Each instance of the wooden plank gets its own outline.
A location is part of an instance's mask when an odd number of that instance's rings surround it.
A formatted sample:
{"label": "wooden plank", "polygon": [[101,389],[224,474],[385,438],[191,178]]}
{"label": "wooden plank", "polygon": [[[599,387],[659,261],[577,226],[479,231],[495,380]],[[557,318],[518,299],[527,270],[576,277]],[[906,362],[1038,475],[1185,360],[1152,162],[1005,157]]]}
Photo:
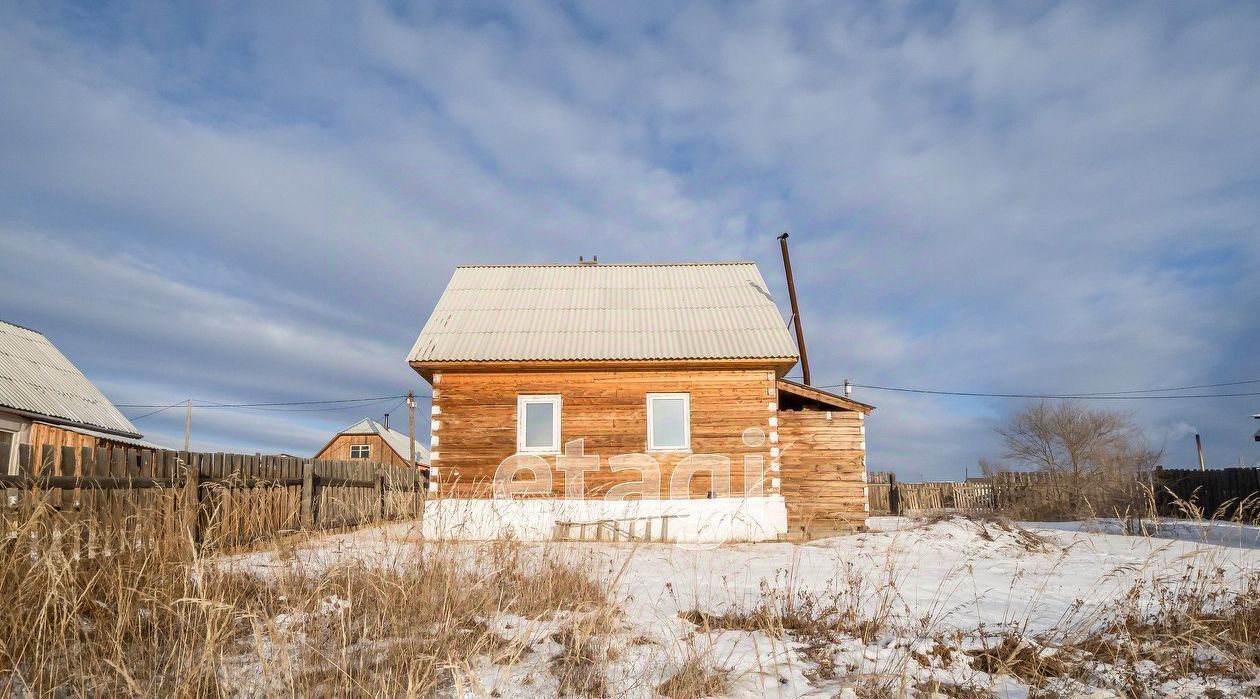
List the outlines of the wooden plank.
{"label": "wooden plank", "polygon": [[301,526],[306,529],[315,529],[316,525],[315,514],[315,495],[314,461],[305,459],[302,463],[303,475],[303,482],[301,488]]}

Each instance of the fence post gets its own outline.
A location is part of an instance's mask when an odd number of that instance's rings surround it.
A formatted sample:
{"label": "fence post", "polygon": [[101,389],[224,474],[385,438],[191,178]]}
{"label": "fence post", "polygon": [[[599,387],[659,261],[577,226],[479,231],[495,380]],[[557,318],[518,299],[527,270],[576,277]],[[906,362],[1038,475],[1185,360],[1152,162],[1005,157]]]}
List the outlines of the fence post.
{"label": "fence post", "polygon": [[891,516],[900,516],[901,512],[899,487],[896,478],[895,473],[889,472],[888,476],[889,482],[889,510]]}
{"label": "fence post", "polygon": [[376,476],[377,514],[378,521],[383,521],[385,518],[386,505],[385,501],[384,472],[385,466],[380,466],[375,470]]}
{"label": "fence post", "polygon": [[196,459],[188,452],[179,452],[179,457],[183,465],[185,494],[185,505],[184,512],[186,533],[195,548],[200,544],[200,533],[199,529],[201,505],[200,496],[200,459]]}
{"label": "fence post", "polygon": [[315,486],[314,469],[314,462],[306,459],[303,463],[303,474],[301,512],[301,526],[306,529],[314,529],[315,520],[314,515],[314,490]]}

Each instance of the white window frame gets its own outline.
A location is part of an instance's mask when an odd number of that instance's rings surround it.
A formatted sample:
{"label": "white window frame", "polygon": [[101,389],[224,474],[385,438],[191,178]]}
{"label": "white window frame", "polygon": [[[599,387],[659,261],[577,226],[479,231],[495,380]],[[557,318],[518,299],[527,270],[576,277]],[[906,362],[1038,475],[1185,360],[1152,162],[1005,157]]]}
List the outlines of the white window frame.
{"label": "white window frame", "polygon": [[[537,395],[518,395],[517,410],[517,453],[552,454],[559,454],[561,447],[561,426],[562,400],[560,394],[541,394]],[[553,406],[552,445],[544,447],[526,447],[526,405],[531,404],[549,404]]]}
{"label": "white window frame", "polygon": [[[652,452],[691,452],[691,435],[690,424],[691,420],[690,399],[690,393],[648,393],[646,397],[647,415],[647,451]],[[658,398],[663,399],[683,399],[684,411],[684,446],[661,446],[656,444],[653,426],[653,401]]]}
{"label": "white window frame", "polygon": [[[350,459],[371,459],[371,444],[352,444],[350,447]],[[366,449],[366,454],[362,456],[356,456],[355,453],[357,449]]]}

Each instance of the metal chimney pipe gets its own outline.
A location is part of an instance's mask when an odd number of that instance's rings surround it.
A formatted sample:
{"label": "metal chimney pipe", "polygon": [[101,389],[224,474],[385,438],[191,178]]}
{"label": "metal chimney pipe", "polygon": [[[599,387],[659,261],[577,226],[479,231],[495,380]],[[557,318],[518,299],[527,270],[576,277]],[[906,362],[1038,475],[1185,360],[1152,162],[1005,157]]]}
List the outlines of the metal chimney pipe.
{"label": "metal chimney pipe", "polygon": [[785,231],[779,237],[791,307],[802,371],[803,382],[806,386],[810,384],[810,374],[803,332],[790,260],[787,239],[790,235]]}

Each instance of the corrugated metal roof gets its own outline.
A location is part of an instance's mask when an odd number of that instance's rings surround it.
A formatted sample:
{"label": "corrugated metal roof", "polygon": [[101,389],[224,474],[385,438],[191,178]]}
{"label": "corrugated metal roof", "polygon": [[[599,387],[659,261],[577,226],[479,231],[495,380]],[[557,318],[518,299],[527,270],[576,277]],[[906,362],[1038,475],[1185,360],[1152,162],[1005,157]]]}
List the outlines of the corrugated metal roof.
{"label": "corrugated metal roof", "polygon": [[0,405],[19,411],[54,418],[124,436],[138,438],[142,436],[118,409],[41,333],[0,320]]}
{"label": "corrugated metal roof", "polygon": [[799,354],[756,265],[750,262],[731,263],[459,266],[408,356],[414,362],[734,359],[753,358],[796,359]]}
{"label": "corrugated metal roof", "polygon": [[[408,436],[385,426],[373,420],[366,418],[342,431],[338,434],[363,435],[374,434],[380,436],[401,458],[406,459],[410,456],[409,440]],[[417,462],[428,465],[430,461],[429,450],[416,439],[415,444]]]}

